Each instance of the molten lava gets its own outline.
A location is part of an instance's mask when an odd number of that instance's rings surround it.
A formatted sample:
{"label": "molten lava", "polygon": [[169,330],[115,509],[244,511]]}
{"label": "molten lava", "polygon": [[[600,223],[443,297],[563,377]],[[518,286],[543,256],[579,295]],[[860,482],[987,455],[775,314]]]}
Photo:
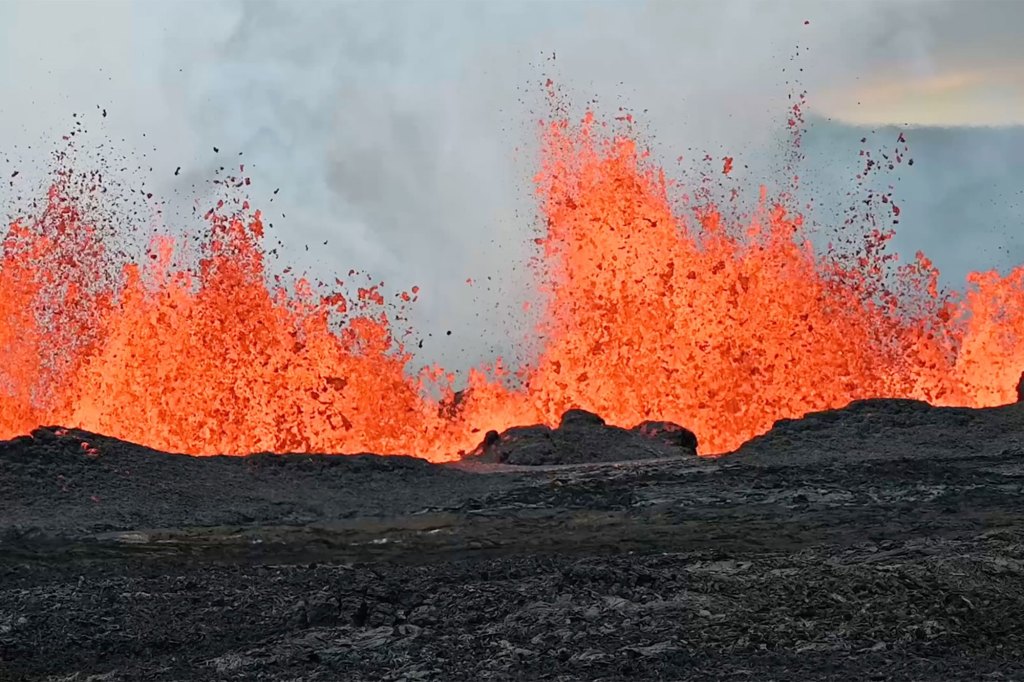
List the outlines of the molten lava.
{"label": "molten lava", "polygon": [[[600,414],[613,424],[630,427],[649,418],[675,421],[697,432],[703,454],[723,452],[768,429],[774,421],[871,397],[910,397],[941,404],[984,406],[1013,402],[1024,356],[1016,331],[1024,328],[1024,266],[1003,277],[994,272],[973,274],[964,293],[944,296],[937,289],[937,273],[924,256],[896,271],[884,251],[885,233],[869,231],[857,257],[812,249],[800,217],[762,194],[759,210],[739,224],[711,205],[692,206],[628,135],[609,134],[588,115],[580,124],[559,120],[544,125],[542,163],[535,182],[548,233],[542,238],[546,308],[541,331],[546,344],[535,362],[520,370],[520,386],[508,388],[501,365],[471,373],[468,389],[455,401],[446,372],[433,367],[414,375],[376,288],[361,289],[357,297],[316,296],[304,281],[292,289],[267,283],[260,214],[212,215],[200,265],[195,271],[170,265],[178,245],[170,235],[154,239],[148,260],[114,269],[102,238],[88,226],[59,182],[42,217],[9,226],[0,261],[0,438],[8,438],[44,423],[71,425],[171,451],[199,454],[271,451],[410,453],[441,462],[473,448],[488,430],[539,422],[555,425],[563,411],[577,406]],[[441,400],[427,397],[439,381],[444,390]]]}

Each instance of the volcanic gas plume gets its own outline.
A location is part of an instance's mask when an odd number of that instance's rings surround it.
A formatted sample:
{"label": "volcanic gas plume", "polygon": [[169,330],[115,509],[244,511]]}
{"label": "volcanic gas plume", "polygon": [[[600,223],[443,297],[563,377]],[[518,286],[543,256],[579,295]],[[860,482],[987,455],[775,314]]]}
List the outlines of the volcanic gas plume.
{"label": "volcanic gas plume", "polygon": [[[487,430],[540,422],[554,425],[565,410],[577,407],[600,413],[610,423],[628,427],[647,419],[671,420],[696,431],[704,454],[727,451],[781,419],[870,397],[910,397],[945,405],[987,406],[1011,402],[1024,358],[1016,333],[1024,326],[1024,266],[1004,277],[994,272],[973,274],[965,292],[940,293],[935,270],[924,256],[898,269],[884,249],[889,233],[873,228],[860,230],[857,253],[814,249],[789,196],[771,202],[762,189],[757,210],[740,221],[667,178],[629,134],[600,123],[590,113],[581,121],[546,121],[536,189],[545,226],[536,284],[547,306],[538,333],[544,344],[536,360],[516,371],[516,382],[500,364],[470,373],[467,389],[456,396],[450,375],[436,366],[415,373],[378,287],[360,288],[356,296],[320,295],[304,280],[290,288],[267,277],[261,216],[248,208],[211,211],[198,268],[172,266],[179,240],[165,234],[154,239],[146,260],[117,266],[101,233],[88,225],[66,183],[57,179],[41,217],[11,225],[4,240],[0,276],[0,438],[9,438],[43,423],[72,425],[166,450],[196,454],[284,451],[409,453],[442,462],[473,448]],[[416,289],[399,296],[414,306]]]}

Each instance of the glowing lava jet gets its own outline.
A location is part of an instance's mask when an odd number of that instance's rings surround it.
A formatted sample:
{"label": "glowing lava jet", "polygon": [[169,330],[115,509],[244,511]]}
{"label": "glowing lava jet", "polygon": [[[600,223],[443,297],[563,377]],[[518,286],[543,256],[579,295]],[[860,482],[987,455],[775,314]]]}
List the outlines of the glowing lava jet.
{"label": "glowing lava jet", "polygon": [[[200,266],[192,271],[171,267],[175,238],[159,236],[144,262],[116,266],[98,233],[85,225],[67,181],[57,182],[41,219],[12,224],[3,242],[0,288],[0,439],[29,431],[39,424],[67,424],[168,450],[194,454],[284,451],[409,453],[442,462],[473,448],[487,430],[538,422],[554,425],[564,411],[575,406],[599,413],[610,423],[628,427],[647,419],[667,419],[695,430],[705,454],[722,452],[769,428],[775,420],[871,397],[911,397],[939,404],[986,406],[1013,401],[1024,354],[1016,332],[1024,327],[1024,271],[975,273],[963,294],[940,294],[935,270],[924,256],[898,270],[885,253],[886,232],[867,232],[856,256],[817,252],[808,241],[800,216],[763,195],[758,209],[744,221],[729,220],[713,205],[680,202],[683,188],[673,184],[628,135],[611,133],[589,114],[580,122],[545,122],[537,193],[547,232],[540,242],[544,266],[536,281],[547,305],[541,326],[545,345],[534,362],[520,370],[516,389],[508,388],[500,365],[475,371],[455,408],[449,378],[442,368],[411,372],[410,357],[397,343],[378,288],[363,288],[352,301],[339,294],[316,296],[305,282],[292,289],[267,284],[260,215],[244,209],[234,217],[212,213]],[[427,397],[426,385],[443,385],[441,401]]]}

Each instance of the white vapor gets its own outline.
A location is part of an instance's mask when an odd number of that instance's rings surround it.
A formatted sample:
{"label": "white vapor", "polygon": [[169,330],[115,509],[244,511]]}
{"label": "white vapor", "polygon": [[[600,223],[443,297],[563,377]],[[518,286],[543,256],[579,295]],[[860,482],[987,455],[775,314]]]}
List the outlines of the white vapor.
{"label": "white vapor", "polygon": [[[978,53],[947,38],[951,27],[971,25],[976,45],[985,46],[986,26],[1013,26],[1020,4],[989,2],[986,25],[979,3],[698,0],[686,2],[398,2],[320,2],[263,0],[256,2],[122,2],[12,3],[0,6],[3,58],[18,67],[0,75],[5,101],[0,107],[3,149],[61,134],[72,112],[110,109],[106,130],[129,147],[145,145],[152,174],[141,180],[163,198],[183,197],[166,221],[189,220],[194,184],[210,179],[216,166],[243,163],[254,182],[252,198],[274,226],[270,237],[284,241],[282,260],[330,281],[356,267],[398,290],[418,284],[423,292],[412,319],[425,342],[419,359],[461,368],[512,353],[524,320],[520,309],[531,279],[527,268],[535,211],[531,183],[536,147],[534,122],[545,113],[540,81],[550,74],[580,109],[593,99],[605,114],[625,105],[639,115],[644,133],[664,160],[730,153],[752,193],[778,169],[788,95],[802,87],[825,101],[888,72],[925,77]],[[924,235],[924,249],[943,244],[939,232]],[[844,157],[834,163],[853,168],[858,160]],[[811,164],[835,165],[824,156]]]}

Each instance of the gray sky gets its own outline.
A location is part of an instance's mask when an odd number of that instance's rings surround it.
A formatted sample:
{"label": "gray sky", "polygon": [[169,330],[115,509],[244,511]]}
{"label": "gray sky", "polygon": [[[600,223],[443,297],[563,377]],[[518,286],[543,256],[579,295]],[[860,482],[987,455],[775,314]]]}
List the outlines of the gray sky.
{"label": "gray sky", "polygon": [[[13,187],[0,187],[5,213],[24,210],[13,196],[28,193],[44,179],[49,152],[72,126],[72,113],[87,114],[91,141],[131,160],[108,171],[132,187],[144,186],[169,203],[164,221],[173,229],[192,226],[193,200],[208,197],[215,167],[244,161],[255,183],[251,195],[286,245],[282,260],[328,279],[355,266],[399,289],[419,284],[424,292],[413,321],[429,338],[420,357],[458,367],[510,352],[505,337],[520,327],[534,210],[530,187],[536,120],[544,111],[538,82],[552,74],[581,110],[595,96],[601,111],[627,106],[639,114],[658,154],[669,160],[696,150],[733,155],[753,197],[778,166],[789,80],[798,75],[821,122],[808,149],[822,195],[847,189],[860,134],[847,125],[907,124],[952,127],[1024,124],[1024,48],[1016,33],[1024,23],[1024,2],[992,0],[875,0],[608,2],[416,2],[231,2],[0,1],[0,165],[0,178],[20,170]],[[921,154],[942,168],[919,162],[905,180],[903,250],[926,249],[956,284],[968,268],[1010,264],[1024,252],[998,250],[1015,243],[1024,173],[1019,149],[998,134],[978,137],[962,130],[923,137]],[[948,198],[961,190],[984,206],[952,215]],[[928,174],[941,178],[942,196],[937,197]]]}

